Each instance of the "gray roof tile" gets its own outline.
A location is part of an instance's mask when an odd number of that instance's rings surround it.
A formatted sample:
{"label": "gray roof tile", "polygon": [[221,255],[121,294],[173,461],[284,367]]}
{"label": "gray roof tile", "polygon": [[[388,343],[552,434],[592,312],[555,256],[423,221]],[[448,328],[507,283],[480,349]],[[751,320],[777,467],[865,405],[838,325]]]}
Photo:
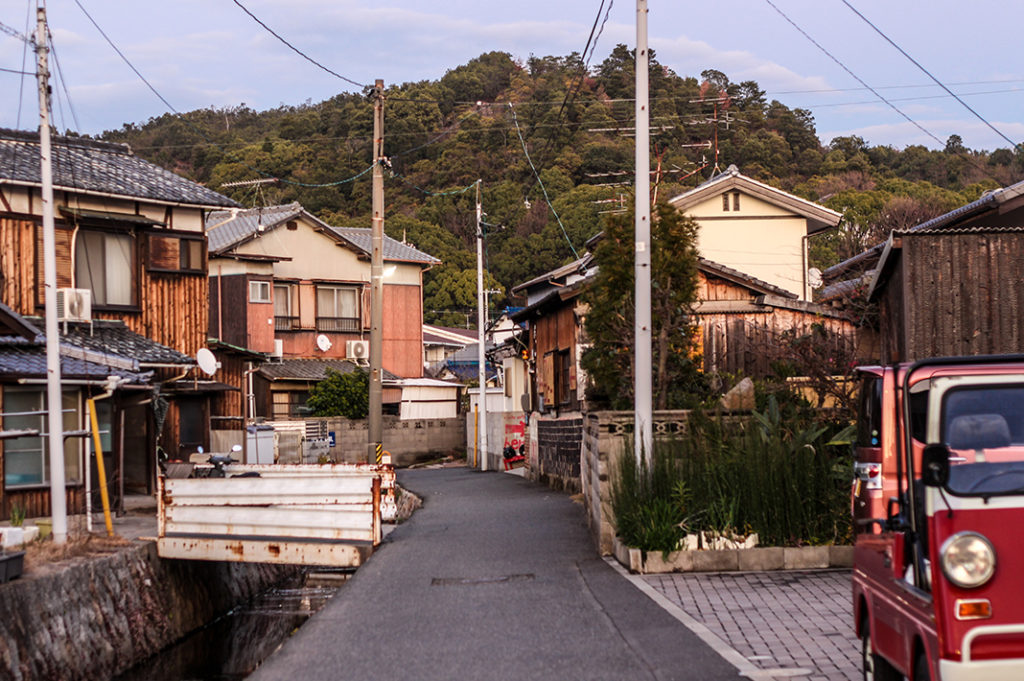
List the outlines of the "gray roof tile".
{"label": "gray roof tile", "polygon": [[[357,365],[350,361],[337,359],[286,359],[279,362],[266,363],[260,366],[258,373],[269,380],[296,380],[319,381],[324,379],[328,368],[343,374],[349,373],[357,369]],[[382,374],[382,380],[398,380],[397,376],[383,369]]]}
{"label": "gray roof tile", "polygon": [[[53,136],[52,141],[53,179],[54,187],[99,192],[121,196],[202,206],[238,207],[235,201],[203,186],[135,156],[127,145],[96,141],[87,139]],[[6,180],[20,184],[41,185],[38,133],[5,129],[0,129],[0,182]]]}
{"label": "gray roof tile", "polygon": [[[258,233],[275,228],[300,215],[304,215],[324,228],[326,233],[347,243],[368,257],[372,252],[370,228],[334,227],[325,223],[306,211],[298,202],[283,205],[232,211],[218,211],[210,214],[208,221],[208,237],[211,254],[221,254],[252,238]],[[383,253],[384,260],[436,265],[440,260],[413,247],[385,235]]]}
{"label": "gray roof tile", "polygon": [[[3,336],[0,340],[0,377],[45,377],[47,373],[46,345],[28,341],[21,337]],[[61,378],[102,380],[111,375],[115,375],[135,383],[145,383],[149,374],[135,372],[61,355]]]}
{"label": "gray roof tile", "polygon": [[97,320],[91,323],[68,323],[66,333],[61,334],[63,343],[102,353],[106,353],[134,359],[143,364],[176,364],[184,366],[195,365],[197,361],[188,355],[163,345],[129,330],[123,322],[114,320]]}

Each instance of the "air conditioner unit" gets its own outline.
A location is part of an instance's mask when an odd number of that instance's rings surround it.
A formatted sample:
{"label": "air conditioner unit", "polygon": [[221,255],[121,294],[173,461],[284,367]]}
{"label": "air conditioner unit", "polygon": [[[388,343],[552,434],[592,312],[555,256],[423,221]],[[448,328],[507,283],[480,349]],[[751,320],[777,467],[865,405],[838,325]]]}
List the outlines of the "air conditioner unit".
{"label": "air conditioner unit", "polygon": [[362,340],[350,340],[346,342],[346,359],[365,360],[369,358],[369,345],[368,341]]}
{"label": "air conditioner unit", "polygon": [[57,292],[57,315],[58,321],[91,321],[91,291],[87,289],[59,288]]}
{"label": "air conditioner unit", "polygon": [[283,356],[283,339],[274,339],[274,345],[271,357],[275,359],[281,359]]}

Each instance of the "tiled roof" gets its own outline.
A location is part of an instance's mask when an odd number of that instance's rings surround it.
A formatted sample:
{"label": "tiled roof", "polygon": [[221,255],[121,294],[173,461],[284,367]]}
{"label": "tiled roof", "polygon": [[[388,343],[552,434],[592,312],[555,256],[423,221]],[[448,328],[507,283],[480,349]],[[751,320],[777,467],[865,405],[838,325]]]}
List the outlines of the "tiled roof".
{"label": "tiled roof", "polygon": [[[96,192],[126,197],[210,207],[233,207],[238,205],[234,200],[135,156],[127,145],[76,138],[53,136],[52,141],[53,181],[55,188]],[[0,181],[37,186],[41,184],[38,133],[0,129]]]}
{"label": "tiled roof", "polygon": [[[383,258],[387,261],[415,262],[429,264],[436,264],[442,261],[419,250],[412,246],[398,241],[385,235],[383,247]],[[332,227],[333,231],[362,250],[368,255],[372,252],[372,232],[371,228]]]}
{"label": "tiled roof", "polygon": [[143,364],[175,364],[187,366],[196,364],[196,360],[185,354],[140,335],[128,329],[123,322],[112,320],[98,320],[91,323],[68,323],[67,333],[62,333],[62,342],[71,345],[102,353],[106,353],[134,359]]}
{"label": "tiled roof", "polygon": [[[208,237],[211,254],[221,254],[261,233],[275,228],[299,216],[304,216],[322,227],[326,233],[346,243],[355,250],[367,256],[372,254],[372,234],[369,228],[334,227],[325,223],[303,209],[299,203],[295,202],[290,204],[233,211],[218,211],[210,214],[208,221]],[[413,247],[384,235],[383,260],[429,264],[438,264],[440,260]]]}
{"label": "tiled roof", "polygon": [[796,294],[759,279],[743,272],[709,260],[704,258],[699,258],[698,270],[731,280],[747,287],[757,289],[761,292],[788,298],[799,298]]}
{"label": "tiled roof", "polygon": [[247,240],[256,234],[284,223],[298,216],[304,212],[298,202],[284,205],[233,211],[214,211],[208,217],[207,222],[209,249],[211,253],[219,253]]}
{"label": "tiled roof", "polygon": [[[3,336],[0,339],[0,377],[45,377],[47,373],[46,345],[28,341],[21,337]],[[124,378],[134,383],[142,383],[147,381],[149,374],[134,372],[105,364],[101,364],[67,356],[62,354],[61,359],[61,373],[63,379],[89,379],[102,380],[111,375]]]}
{"label": "tiled roof", "polygon": [[[295,380],[318,381],[325,379],[328,368],[343,374],[352,372],[357,369],[357,365],[350,361],[337,359],[286,359],[279,362],[272,362],[261,365],[257,373],[270,380]],[[383,369],[382,374],[382,380],[398,380],[397,376]]]}

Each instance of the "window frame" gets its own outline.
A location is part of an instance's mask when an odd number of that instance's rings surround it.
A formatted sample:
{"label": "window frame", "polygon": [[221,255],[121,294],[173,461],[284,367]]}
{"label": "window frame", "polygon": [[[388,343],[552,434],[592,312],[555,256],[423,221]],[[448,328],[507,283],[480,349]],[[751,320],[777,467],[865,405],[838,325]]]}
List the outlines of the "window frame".
{"label": "window frame", "polygon": [[[146,232],[147,260],[147,271],[161,273],[206,275],[206,240],[203,235],[194,233],[166,230],[155,230]],[[177,266],[172,268],[154,265],[154,241],[159,239],[166,240],[176,240],[178,249]],[[198,251],[194,250],[194,246],[198,246]]]}
{"label": "window frame", "polygon": [[[273,288],[273,284],[270,280],[258,279],[248,279],[248,302],[255,304],[273,304],[273,299],[272,294]],[[261,288],[265,290],[265,296],[260,296],[254,292]]]}
{"label": "window frame", "polygon": [[[13,413],[0,418],[4,429],[22,427],[19,423],[9,424],[6,419],[29,421],[25,425],[39,430],[39,435],[8,439],[4,447],[4,464],[3,489],[16,491],[50,487],[48,414],[20,415]],[[71,487],[83,485],[83,445],[81,437],[65,438],[63,445],[64,455],[65,485]],[[23,453],[36,453],[39,458],[40,481],[8,484],[8,476],[12,456]],[[62,390],[62,430],[66,431],[79,429],[83,418],[83,406],[80,392],[76,390]],[[7,412],[11,392],[34,395],[36,399],[31,411],[45,411],[47,399],[46,390],[23,386],[4,385],[1,389],[3,396],[4,412]],[[37,447],[11,450],[14,443],[23,443],[35,440]]]}
{"label": "window frame", "polygon": [[[316,328],[318,332],[359,333],[362,329],[362,286],[358,285],[322,282],[315,285],[316,316]],[[339,293],[344,291],[352,294],[355,309],[352,316],[339,316]],[[321,308],[321,293],[325,291],[333,291],[333,315],[323,315]]]}
{"label": "window frame", "polygon": [[[92,308],[104,310],[138,310],[140,277],[139,272],[139,236],[135,229],[113,229],[88,225],[82,225],[75,229],[71,251],[71,266],[74,288],[86,288],[91,291]],[[126,239],[128,243],[129,302],[109,302],[108,279],[106,268],[109,239]],[[87,248],[84,239],[94,235],[99,235],[103,237],[102,271],[104,296],[98,296],[94,281],[95,277],[90,266],[88,276],[90,280],[86,283],[81,280],[85,273],[79,271],[79,265],[85,267],[79,248],[84,256]],[[90,258],[83,258],[88,262]]]}
{"label": "window frame", "polygon": [[[300,317],[294,313],[294,294],[296,286],[294,282],[274,280],[272,284],[272,294],[274,309],[274,321],[275,331],[288,331],[297,329],[300,325]],[[284,315],[280,314],[281,311],[278,306],[281,299],[278,294],[283,289],[283,299],[286,307]]]}

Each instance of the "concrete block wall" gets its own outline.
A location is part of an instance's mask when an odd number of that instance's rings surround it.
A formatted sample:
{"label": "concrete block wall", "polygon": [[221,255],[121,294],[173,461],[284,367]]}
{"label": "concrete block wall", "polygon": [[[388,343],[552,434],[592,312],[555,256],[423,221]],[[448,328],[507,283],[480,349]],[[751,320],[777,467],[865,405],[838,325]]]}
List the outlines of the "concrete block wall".
{"label": "concrete block wall", "polygon": [[[463,454],[465,450],[465,415],[451,419],[432,419],[402,420],[394,416],[384,416],[382,437],[384,449],[390,452],[394,465],[405,466],[454,453]],[[341,418],[326,418],[321,420],[326,421],[326,432],[335,432],[335,443],[329,450],[331,460],[337,462],[361,462],[367,454],[367,424],[365,420],[354,421]]]}
{"label": "concrete block wall", "polygon": [[[611,502],[612,482],[620,455],[633,456],[633,431],[634,413],[628,412],[602,411],[587,413],[582,429],[582,441],[580,447],[580,480],[582,485],[583,499],[592,536],[601,555],[613,555],[615,532]],[[674,436],[685,431],[689,412],[683,410],[655,411],[653,428],[655,439]]]}

